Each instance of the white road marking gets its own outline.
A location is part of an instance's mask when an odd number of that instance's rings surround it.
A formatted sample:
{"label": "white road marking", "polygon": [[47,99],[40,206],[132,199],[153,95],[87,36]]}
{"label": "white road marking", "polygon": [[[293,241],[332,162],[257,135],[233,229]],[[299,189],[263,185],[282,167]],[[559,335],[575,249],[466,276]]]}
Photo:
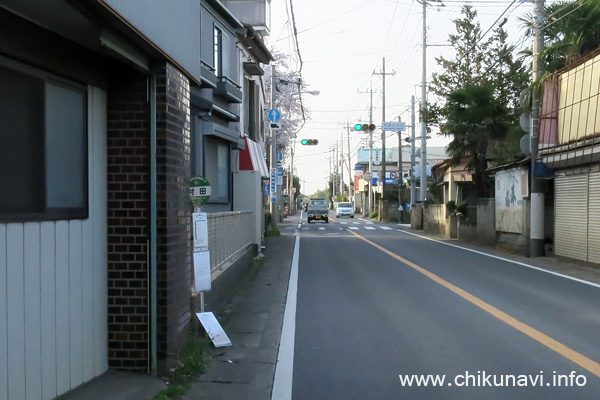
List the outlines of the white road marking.
{"label": "white road marking", "polygon": [[375,230],[376,228],[368,226],[369,227],[365,227],[366,230]]}
{"label": "white road marking", "polygon": [[352,226],[347,229],[355,230],[358,230],[360,228]]}
{"label": "white road marking", "polygon": [[277,361],[274,379],[271,400],[277,400],[282,399],[287,400],[292,398],[292,390],[295,336],[295,328],[297,297],[299,255],[300,237],[296,237],[286,303],[280,344]]}
{"label": "white road marking", "polygon": [[528,264],[517,261],[494,255],[472,249],[449,243],[441,241],[431,238],[427,237],[403,230],[399,230],[403,233],[439,243],[445,245],[482,255],[501,260],[543,272],[564,278],[595,287],[600,288],[600,284],[573,277],[556,272],[548,270]]}
{"label": "white road marking", "polygon": [[321,230],[325,230],[327,228],[324,227],[320,227],[317,229]]}
{"label": "white road marking", "polygon": [[380,229],[385,230],[392,230],[393,228],[386,226],[381,226]]}

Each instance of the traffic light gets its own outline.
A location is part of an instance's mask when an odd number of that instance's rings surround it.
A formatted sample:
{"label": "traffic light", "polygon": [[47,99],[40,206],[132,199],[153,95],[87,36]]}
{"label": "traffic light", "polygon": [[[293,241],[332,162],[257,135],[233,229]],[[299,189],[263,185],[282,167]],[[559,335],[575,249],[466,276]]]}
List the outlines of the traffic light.
{"label": "traffic light", "polygon": [[410,178],[408,173],[403,173],[402,176],[402,184],[406,185],[409,184]]}
{"label": "traffic light", "polygon": [[371,132],[375,130],[376,128],[375,124],[370,124],[356,123],[354,127],[355,132],[356,131],[363,132]]}
{"label": "traffic light", "polygon": [[302,139],[301,142],[302,145],[316,145],[318,144],[318,140],[316,139]]}

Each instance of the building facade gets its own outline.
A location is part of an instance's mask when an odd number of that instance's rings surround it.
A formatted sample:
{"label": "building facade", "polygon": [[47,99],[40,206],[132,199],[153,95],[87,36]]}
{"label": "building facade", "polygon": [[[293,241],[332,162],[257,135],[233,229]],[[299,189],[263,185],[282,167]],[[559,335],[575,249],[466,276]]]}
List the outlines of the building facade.
{"label": "building facade", "polygon": [[554,197],[551,205],[554,209],[554,250],[557,255],[595,263],[600,263],[600,115],[598,104],[600,99],[600,48],[554,74],[545,84],[541,116],[539,162],[553,169],[554,173],[553,179],[545,181]]}
{"label": "building facade", "polygon": [[[169,367],[169,358],[185,341],[193,320],[194,305],[189,178],[196,175],[207,176],[214,190],[207,209],[211,226],[212,264],[222,277],[227,266],[250,261],[259,243],[250,216],[255,210],[233,212],[234,192],[233,175],[237,168],[238,152],[247,146],[242,127],[244,65],[239,37],[249,38],[249,29],[218,1],[184,1],[174,4],[158,1],[85,0],[78,2],[25,0],[0,2],[2,40],[0,44],[0,110],[3,122],[0,132],[0,182],[6,190],[0,201],[0,355],[0,399],[52,399],[114,368],[150,374]],[[258,94],[252,110],[255,122],[263,115]],[[236,237],[232,220],[249,227]],[[271,56],[251,54],[257,67]],[[254,135],[259,141],[263,136],[257,122]],[[229,244],[220,237],[235,237]]]}

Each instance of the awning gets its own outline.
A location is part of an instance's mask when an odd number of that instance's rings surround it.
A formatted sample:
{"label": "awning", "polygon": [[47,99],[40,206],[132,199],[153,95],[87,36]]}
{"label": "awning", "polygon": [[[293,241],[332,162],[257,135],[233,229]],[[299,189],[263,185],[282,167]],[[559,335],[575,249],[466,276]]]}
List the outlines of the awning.
{"label": "awning", "polygon": [[246,149],[240,150],[239,157],[239,167],[240,171],[248,171],[248,170],[260,172],[262,178],[268,178],[269,176],[268,170],[262,145],[246,137],[245,136],[246,144]]}

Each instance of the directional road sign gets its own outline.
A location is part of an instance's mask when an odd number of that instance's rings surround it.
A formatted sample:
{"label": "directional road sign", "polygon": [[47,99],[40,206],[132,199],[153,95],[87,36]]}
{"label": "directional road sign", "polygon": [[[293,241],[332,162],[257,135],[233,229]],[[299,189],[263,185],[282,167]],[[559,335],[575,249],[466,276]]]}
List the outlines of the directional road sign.
{"label": "directional road sign", "polygon": [[268,114],[269,118],[270,121],[275,122],[279,122],[281,119],[281,114],[279,110],[275,109],[271,109]]}
{"label": "directional road sign", "polygon": [[405,131],[406,129],[406,123],[404,122],[382,122],[382,130],[387,131]]}

